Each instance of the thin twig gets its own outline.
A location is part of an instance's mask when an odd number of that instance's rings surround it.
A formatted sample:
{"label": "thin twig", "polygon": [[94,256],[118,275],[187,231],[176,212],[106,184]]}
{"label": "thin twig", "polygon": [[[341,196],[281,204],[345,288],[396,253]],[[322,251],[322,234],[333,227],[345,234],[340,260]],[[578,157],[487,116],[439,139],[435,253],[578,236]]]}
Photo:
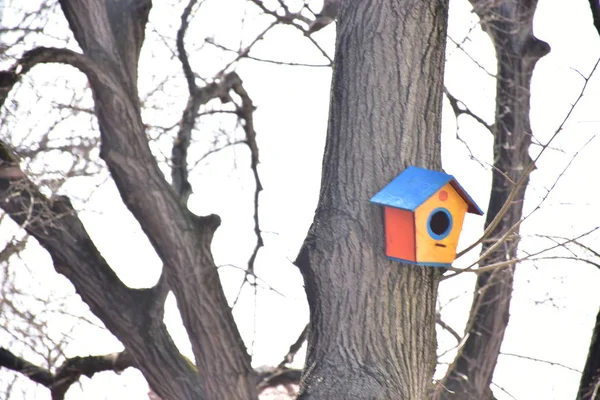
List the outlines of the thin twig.
{"label": "thin twig", "polygon": [[468,252],[484,241],[495,229],[502,220],[504,216],[510,207],[520,188],[524,183],[530,174],[535,168],[537,162],[546,150],[562,130],[582,98],[587,89],[588,83],[600,64],[600,57],[595,63],[591,71],[586,78],[584,76],[584,84],[577,98],[554,133],[542,148],[540,152],[525,169],[519,180],[514,184],[513,188],[509,194],[505,203],[485,230],[482,236],[472,244],[457,254],[456,258],[460,257]]}
{"label": "thin twig", "polygon": [[557,362],[550,361],[533,357],[527,356],[512,353],[504,352],[500,352],[501,355],[513,357],[542,363],[550,365],[555,366],[561,367],[570,371],[577,372],[575,373],[581,374],[581,371],[575,368],[570,367],[564,364]]}
{"label": "thin twig", "polygon": [[454,113],[457,118],[463,114],[467,115],[471,117],[486,128],[490,133],[494,134],[494,130],[492,125],[488,123],[476,114],[470,110],[468,106],[463,102],[459,100],[449,92],[449,90],[444,85],[444,92],[449,101]]}
{"label": "thin twig", "polygon": [[461,342],[463,338],[456,331],[441,319],[441,315],[438,313],[436,316],[436,323],[441,327],[444,329],[454,337],[457,341],[459,343]]}
{"label": "thin twig", "polygon": [[[249,55],[250,54],[245,54],[244,58],[255,61],[260,62],[269,63],[279,65],[289,66],[312,67],[331,67],[331,63],[325,64],[317,64],[303,63],[284,61],[266,59]],[[223,45],[218,43],[211,39],[207,39],[206,42],[222,50],[229,52],[235,53],[239,53],[239,51],[227,47]]]}
{"label": "thin twig", "polygon": [[445,280],[464,272],[470,272],[478,274],[511,266],[521,262],[534,260],[534,257],[555,249],[560,247],[564,247],[570,243],[576,243],[577,240],[583,237],[587,236],[600,229],[600,227],[596,227],[574,238],[564,240],[564,242],[555,244],[555,245],[523,257],[504,261],[488,265],[475,269],[462,269],[450,267],[447,269],[456,273],[444,276],[440,279]]}
{"label": "thin twig", "polygon": [[306,325],[294,343],[290,347],[288,352],[278,366],[278,367],[282,367],[293,362],[295,356],[300,349],[304,343],[306,341],[309,327],[309,325]]}

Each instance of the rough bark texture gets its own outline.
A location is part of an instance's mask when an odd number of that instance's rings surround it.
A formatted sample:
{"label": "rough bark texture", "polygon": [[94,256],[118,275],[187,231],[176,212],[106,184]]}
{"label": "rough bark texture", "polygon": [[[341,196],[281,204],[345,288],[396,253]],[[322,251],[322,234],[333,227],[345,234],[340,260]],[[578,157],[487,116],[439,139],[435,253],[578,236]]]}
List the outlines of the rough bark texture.
{"label": "rough bark texture", "polygon": [[[39,241],[50,253],[57,271],[67,276],[83,299],[127,349],[155,392],[164,399],[247,399],[256,397],[254,372],[223,292],[210,250],[212,237],[220,222],[219,216],[198,217],[191,214],[161,172],[150,150],[141,117],[137,86],[138,59],[144,38],[144,31],[151,4],[150,0],[61,0],[60,5],[84,54],[62,49],[35,49],[24,56],[20,65],[0,75],[0,101],[4,99],[20,75],[39,62],[64,62],[79,68],[88,77],[93,94],[102,143],[101,154],[125,204],[137,220],[164,264],[163,277],[155,289],[131,290],[120,281],[99,253],[67,199],[46,199],[18,168],[18,162],[6,148],[0,148],[1,170],[12,173],[0,175],[1,207]],[[174,293],[194,352],[198,374],[179,353],[162,322],[164,299],[170,288]]]}
{"label": "rough bark texture", "polygon": [[150,150],[141,118],[137,90],[137,62],[143,38],[149,2],[131,1],[61,1],[61,5],[78,42],[86,55],[105,71],[110,71],[111,82],[90,79],[102,140],[101,155],[108,167],[125,204],[135,217],[165,265],[167,280],[176,297],[184,325],[189,335],[201,379],[205,398],[228,399],[247,398],[255,393],[253,373],[249,360],[221,287],[210,249],[211,238],[219,223],[218,216],[195,218],[182,204],[162,174]]}
{"label": "rough bark texture", "polygon": [[[529,179],[525,176],[532,161],[529,155],[529,148],[531,141],[531,130],[529,118],[530,104],[530,84],[535,63],[550,50],[548,45],[534,37],[532,21],[537,2],[533,0],[508,0],[492,2],[485,0],[472,0],[475,11],[480,18],[483,29],[490,35],[494,44],[498,61],[493,174],[491,195],[486,221],[486,228],[500,211],[519,181],[517,192],[508,210],[482,246],[482,255],[486,253],[500,238],[520,221],[526,187]],[[509,311],[515,266],[479,274],[466,333],[468,337],[448,371],[446,381],[438,389],[437,394],[439,399],[475,399],[479,400],[493,398],[490,386],[509,318]],[[518,225],[513,233],[505,242],[490,253],[479,265],[483,266],[516,259],[519,236]]]}
{"label": "rough bark texture", "polygon": [[[163,306],[167,291],[163,280],[152,289],[133,290],[126,287],[119,279],[96,248],[67,198],[46,199],[21,172],[21,178],[0,179],[0,197],[2,209],[18,224],[26,229],[50,254],[56,270],[70,280],[78,293],[90,309],[123,344],[130,352],[136,366],[142,371],[152,387],[157,387],[165,397],[181,399],[198,398],[201,392],[199,378],[181,355],[172,341],[163,322]],[[5,148],[0,153],[0,167],[3,172],[16,160],[11,159]],[[176,383],[184,378],[184,384]]]}
{"label": "rough bark texture", "polygon": [[304,276],[311,314],[306,365],[299,399],[423,399],[430,383],[435,364],[435,301],[441,270],[393,262],[385,258],[382,209],[369,203],[369,198],[409,165],[440,169],[440,126],[443,67],[448,4],[444,1],[404,1],[384,0],[366,1],[342,1],[339,17],[328,133],[324,158],[320,199],[313,224],[297,262]]}

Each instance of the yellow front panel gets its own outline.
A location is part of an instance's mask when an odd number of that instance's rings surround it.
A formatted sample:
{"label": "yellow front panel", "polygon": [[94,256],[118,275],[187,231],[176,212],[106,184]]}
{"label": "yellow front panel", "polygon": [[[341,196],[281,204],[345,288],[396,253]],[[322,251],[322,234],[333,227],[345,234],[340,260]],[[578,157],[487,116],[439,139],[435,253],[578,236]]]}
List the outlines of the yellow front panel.
{"label": "yellow front panel", "polygon": [[417,262],[450,264],[454,261],[459,238],[468,205],[448,182],[438,191],[415,210],[416,254]]}

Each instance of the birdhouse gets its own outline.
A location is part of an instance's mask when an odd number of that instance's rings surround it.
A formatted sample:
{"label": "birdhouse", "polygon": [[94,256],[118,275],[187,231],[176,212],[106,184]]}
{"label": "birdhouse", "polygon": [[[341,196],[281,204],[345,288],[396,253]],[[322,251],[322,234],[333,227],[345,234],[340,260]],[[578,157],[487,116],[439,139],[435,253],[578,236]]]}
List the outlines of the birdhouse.
{"label": "birdhouse", "polygon": [[417,167],[409,167],[371,198],[371,202],[383,206],[386,244],[386,254],[389,258],[419,265],[443,267],[450,266],[456,256],[456,250],[465,214],[470,213],[482,215],[482,211],[452,175],[436,171],[432,171]]}

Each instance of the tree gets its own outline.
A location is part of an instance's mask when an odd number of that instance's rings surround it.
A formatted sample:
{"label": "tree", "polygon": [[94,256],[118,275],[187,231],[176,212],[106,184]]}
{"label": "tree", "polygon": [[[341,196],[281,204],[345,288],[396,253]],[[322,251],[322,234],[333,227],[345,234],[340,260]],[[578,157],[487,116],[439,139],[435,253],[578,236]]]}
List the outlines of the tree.
{"label": "tree", "polygon": [[448,2],[402,2],[388,1],[370,2],[350,1],[342,3],[339,16],[329,124],[323,167],[321,194],[314,221],[297,262],[302,271],[311,310],[307,357],[300,399],[390,398],[419,399],[426,395],[435,364],[435,312],[437,288],[442,271],[434,268],[400,265],[384,258],[381,212],[367,200],[405,167],[412,165],[440,169],[440,128],[443,64]]}
{"label": "tree", "polygon": [[[97,250],[66,197],[46,198],[19,168],[19,160],[6,143],[3,148],[4,176],[2,189],[3,209],[50,253],[56,270],[68,278],[92,311],[124,345],[127,352],[117,358],[131,357],[131,363],[141,370],[155,392],[163,398],[256,398],[255,376],[224,295],[210,251],[210,242],[220,220],[216,215],[197,217],[184,207],[189,193],[185,156],[194,119],[200,105],[216,97],[227,99],[231,91],[240,97],[248,144],[252,147],[253,128],[250,116],[252,105],[236,73],[225,74],[218,82],[201,88],[195,84],[181,40],[178,47],[191,94],[173,150],[172,186],[163,176],[151,152],[140,113],[140,102],[137,91],[137,63],[144,38],[144,30],[151,3],[142,1],[85,3],[73,1],[59,2],[82,52],[53,48],[37,48],[27,52],[13,68],[3,74],[2,101],[21,76],[40,63],[66,63],[85,73],[91,87],[101,136],[101,157],[105,162],[126,206],[132,212],[165,265],[162,278],[153,289],[131,290],[120,281]],[[419,267],[400,270],[379,254],[383,243],[374,232],[382,224],[377,211],[364,200],[403,166],[414,164],[439,169],[439,119],[445,26],[447,5],[442,3],[433,7],[383,2],[379,6],[398,13],[397,18],[376,16],[377,7],[348,3],[342,7],[329,143],[325,159],[324,186],[316,221],[303,255],[310,262],[302,265],[313,310],[305,398],[331,394],[352,382],[363,383],[362,396],[421,396],[427,388],[435,362],[434,316],[435,290],[442,271]],[[378,336],[370,356],[362,350],[343,360],[341,354],[331,354],[333,362],[343,362],[344,379],[329,387],[329,381],[340,370],[323,370],[323,354],[344,339],[342,326],[329,326],[327,315],[355,306],[389,290],[393,295],[359,310],[361,318],[390,309],[398,309],[393,319],[419,330],[394,329],[386,335],[373,325],[370,333]],[[191,339],[197,372],[179,354],[162,322],[164,298],[170,289],[175,294],[185,327]],[[371,105],[360,94],[360,83],[374,67],[382,71],[370,87],[378,96]],[[394,348],[393,357],[418,369],[389,370],[384,363],[388,355],[387,341],[404,343]],[[388,57],[396,58],[400,50],[420,61],[399,71],[385,66]],[[326,245],[340,229],[357,236],[336,251]],[[356,297],[348,305],[331,295],[352,293],[357,282],[368,287],[362,298]],[[343,120],[355,111],[368,112],[371,122],[350,126]],[[348,268],[348,279],[332,280],[320,271],[326,268]],[[353,187],[352,197],[338,204],[334,198],[344,186]],[[351,250],[357,242],[367,239],[374,247],[364,248],[365,254]],[[329,261],[344,249],[350,258],[342,265]],[[378,108],[394,105],[396,109],[384,119],[378,117]],[[361,31],[362,11],[377,17]],[[347,182],[334,171],[344,172],[363,167]],[[362,153],[349,151],[351,145],[378,146]],[[392,306],[401,296],[415,297],[401,308]],[[355,327],[352,342],[358,344],[366,337]],[[390,78],[407,92],[386,88]],[[181,35],[185,34],[185,21],[194,2],[190,2],[184,14]],[[402,29],[405,41],[389,46]],[[389,385],[370,377],[373,373],[383,374]],[[427,119],[409,117],[427,112]],[[329,389],[317,384],[324,377]],[[359,156],[372,162],[355,163]],[[357,183],[368,176],[367,187]],[[373,130],[372,137],[362,135],[358,134]],[[408,310],[419,305],[417,314]],[[371,56],[362,60],[362,51]],[[384,279],[376,271],[384,269]]]}
{"label": "tree", "polygon": [[[192,68],[194,52],[185,37],[199,3],[193,0],[185,4],[174,50],[182,67],[189,96],[183,114],[174,128],[152,127],[141,113],[148,107],[136,88],[139,53],[143,43],[150,2],[110,2],[92,7],[72,1],[60,2],[82,53],[61,48],[34,48],[0,76],[0,103],[5,105],[18,84],[39,63],[55,62],[73,65],[85,74],[94,94],[95,108],[101,135],[102,155],[127,207],[136,218],[164,263],[163,275],[153,289],[130,289],[118,278],[96,248],[69,200],[37,178],[24,166],[32,156],[11,141],[2,142],[4,210],[50,252],[57,270],[69,278],[82,298],[126,348],[121,354],[70,358],[59,368],[43,369],[1,348],[0,365],[22,372],[51,389],[53,398],[60,398],[80,376],[135,366],[141,370],[156,393],[165,398],[249,398],[269,385],[298,381],[299,371],[285,368],[306,337],[305,330],[278,368],[254,372],[220,284],[210,244],[220,221],[216,215],[197,217],[186,208],[193,185],[190,179],[192,146],[200,118],[211,113],[229,113],[238,118],[243,137],[236,142],[247,146],[254,183],[254,228],[257,239],[243,276],[248,282],[257,279],[253,266],[264,240],[258,220],[258,197],[262,187],[257,167],[259,161],[251,90],[232,67],[239,59],[257,57],[249,51],[277,24],[292,25],[329,57],[312,36],[339,15],[335,70],[321,194],[314,223],[296,262],[304,276],[311,313],[308,355],[301,398],[424,398],[431,392],[443,398],[491,398],[490,386],[507,322],[524,194],[532,164],[527,151],[532,136],[528,118],[531,74],[536,61],[549,49],[532,35],[532,17],[537,2],[472,2],[484,28],[494,40],[499,62],[496,123],[487,124],[447,90],[446,94],[455,113],[471,115],[494,133],[494,185],[471,316],[459,353],[444,379],[434,388],[430,385],[435,363],[435,321],[446,327],[437,315],[435,301],[442,270],[396,264],[383,258],[381,211],[369,204],[367,199],[408,164],[440,169],[440,103],[447,6],[446,2],[396,2],[381,0],[377,3],[325,1],[321,13],[280,1],[275,11],[259,0],[251,1],[275,20],[247,46],[233,51],[212,39],[205,42],[233,55],[233,60],[207,81]],[[195,366],[180,355],[163,324],[164,299],[173,290],[195,355]],[[175,140],[165,163],[153,148],[156,128]],[[23,249],[23,243],[7,246],[0,259]],[[94,150],[98,143],[92,140],[83,146]],[[221,101],[221,108],[207,106]]]}
{"label": "tree", "polygon": [[[19,172],[18,160],[5,145],[2,156],[5,171],[15,171],[2,185],[3,209],[50,253],[56,270],[67,277],[91,310],[122,343],[151,386],[161,397],[172,399],[199,398],[247,398],[256,396],[254,374],[224,295],[210,251],[210,241],[219,224],[219,216],[196,217],[185,208],[185,189],[174,180],[174,188],[169,185],[150,150],[140,112],[140,102],[137,91],[137,64],[151,3],[138,1],[95,3],[64,1],[60,4],[82,52],[53,48],[37,48],[28,52],[13,69],[3,74],[1,104],[20,76],[39,63],[55,62],[70,64],[86,74],[93,93],[95,110],[101,135],[101,157],[105,161],[124,202],[138,221],[164,263],[164,273],[156,287],[145,290],[131,290],[120,281],[93,244],[67,198],[61,197],[50,199],[40,193],[34,184]],[[192,340],[198,372],[182,357],[170,337],[162,320],[164,302],[169,289],[175,293],[184,322]],[[195,113],[194,102],[205,102],[241,83],[232,73],[219,85],[208,86],[204,91],[190,85],[191,108],[185,113],[190,119]],[[190,126],[183,122],[180,133],[182,140],[189,132]],[[182,170],[174,169],[173,175],[182,174]]]}

